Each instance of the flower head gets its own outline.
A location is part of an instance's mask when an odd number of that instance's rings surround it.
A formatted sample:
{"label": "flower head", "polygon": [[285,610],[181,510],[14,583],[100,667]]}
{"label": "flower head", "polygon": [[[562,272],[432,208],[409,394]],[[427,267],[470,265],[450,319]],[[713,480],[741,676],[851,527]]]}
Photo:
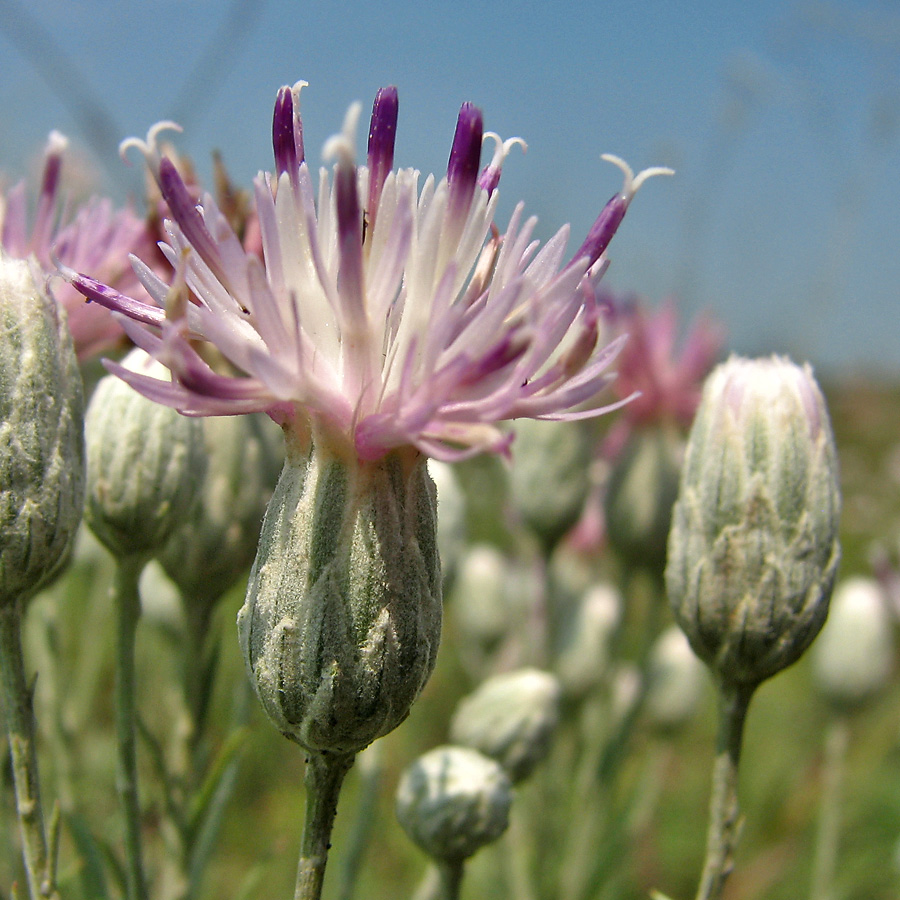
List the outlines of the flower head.
{"label": "flower head", "polygon": [[635,299],[624,302],[610,300],[612,325],[617,333],[628,333],[629,338],[618,360],[616,390],[620,397],[636,396],[604,441],[603,456],[609,460],[618,457],[635,429],[647,425],[674,424],[681,430],[689,428],[700,400],[703,381],[712,368],[722,347],[724,336],[722,327],[710,317],[702,317],[694,321],[678,347],[679,318],[676,303],[670,298],[654,310],[649,310],[643,301]]}
{"label": "flower head", "polygon": [[[605,251],[639,185],[659,168],[633,175],[625,164],[612,157],[625,173],[625,186],[609,202],[574,257],[564,261],[565,227],[540,249],[532,237],[536,219],[524,219],[520,204],[502,237],[492,225],[504,157],[519,139],[505,142],[483,130],[482,112],[468,103],[460,111],[445,178],[438,181],[415,170],[392,168],[398,106],[396,89],[386,87],[375,97],[365,165],[356,165],[354,136],[361,107],[352,105],[341,132],[326,143],[325,156],[335,161],[332,175],[321,169],[317,189],[305,155],[299,105],[301,83],[278,92],[273,125],[275,171],[256,180],[256,203],[264,260],[245,250],[210,195],[196,205],[174,165],[157,150],[158,125],[145,141],[129,141],[143,152],[172,214],[163,251],[176,272],[170,285],[137,261],[134,269],[156,303],[138,301],[67,267],[62,272],[84,296],[121,313],[128,336],[171,369],[172,381],[153,379],[108,363],[108,367],[150,398],[197,416],[265,411],[303,437],[310,434],[364,460],[377,460],[394,448],[413,445],[427,455],[447,460],[509,446],[498,422],[519,417],[566,419],[595,415],[620,404],[600,405],[595,396],[610,380],[606,370],[624,339],[603,345],[595,290],[606,264]],[[209,364],[201,346],[204,341],[213,344],[233,368],[226,375]],[[491,163],[479,171],[483,139],[497,143]]]}
{"label": "flower head", "polygon": [[[82,205],[70,216],[61,201],[60,180],[67,140],[59,132],[52,132],[47,144],[40,192],[32,225],[28,228],[27,195],[24,182],[18,184],[4,197],[0,196],[0,243],[9,256],[23,260],[33,253],[45,275],[56,274],[58,262],[77,270],[94,272],[100,278],[125,290],[140,289],[127,260],[128,254],[149,245],[145,224],[128,208],[115,210],[108,199],[93,197]],[[65,281],[53,278],[49,286],[54,297],[67,311],[69,325],[79,357],[85,358],[109,346],[122,336],[122,328],[107,309],[95,304],[84,304],[82,295]]]}

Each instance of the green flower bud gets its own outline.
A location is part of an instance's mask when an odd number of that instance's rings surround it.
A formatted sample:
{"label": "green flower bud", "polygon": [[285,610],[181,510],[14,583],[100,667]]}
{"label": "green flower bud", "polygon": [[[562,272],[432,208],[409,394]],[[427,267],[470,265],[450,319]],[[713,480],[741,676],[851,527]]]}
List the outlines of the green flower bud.
{"label": "green flower bud", "polygon": [[672,626],[661,634],[652,647],[649,662],[647,694],[644,703],[645,712],[652,725],[662,730],[676,729],[689,720],[695,713],[702,698],[706,675],[703,665],[691,648],[683,632],[676,626]]}
{"label": "green flower bud", "polygon": [[283,460],[281,431],[267,416],[239,415],[206,418],[202,420],[207,461],[205,476],[196,488],[197,500],[160,554],[159,559],[167,574],[178,586],[185,600],[196,607],[208,608],[247,572],[254,558],[263,517]]}
{"label": "green flower bud", "polygon": [[442,570],[445,580],[452,576],[465,550],[466,536],[466,505],[465,496],[459,484],[452,465],[431,459],[428,464],[430,474],[435,483],[439,500],[438,532],[437,538]]}
{"label": "green flower bud", "polygon": [[582,697],[602,683],[608,674],[611,657],[611,645],[620,623],[623,605],[622,596],[612,584],[598,583],[589,588],[578,601],[573,614],[563,627],[561,643],[556,662],[555,669],[567,694],[576,699]]}
{"label": "green flower bud", "polygon": [[456,744],[476,749],[500,763],[514,784],[527,777],[549,752],[551,740],[559,722],[561,689],[558,678],[548,673],[530,667],[492,677],[459,703],[450,725],[450,738]]}
{"label": "green flower bud", "polygon": [[153,622],[162,629],[173,635],[180,636],[184,628],[184,612],[181,595],[177,586],[169,577],[157,560],[152,560],[142,569],[139,581],[139,594],[141,606],[141,615],[144,620]]}
{"label": "green flower bud", "polygon": [[55,577],[67,559],[82,516],[84,493],[83,399],[81,379],[64,311],[46,292],[27,261],[11,260],[0,251],[0,607],[31,596]]}
{"label": "green flower bud", "polygon": [[515,422],[515,456],[510,478],[510,486],[514,504],[526,524],[541,540],[545,547],[552,548],[577,521],[589,491],[589,471],[591,459],[591,448],[584,429],[573,423],[520,419]]}
{"label": "green flower bud", "polygon": [[[109,375],[99,382],[89,403],[85,426],[88,459],[86,521],[99,540],[118,558],[138,554],[150,556],[158,552],[185,518],[196,496],[196,487],[203,476],[206,464],[202,422],[144,398],[119,378]],[[127,368],[156,376],[165,369],[140,350],[133,350],[123,363]]]}
{"label": "green flower bud", "polygon": [[835,590],[826,624],[812,650],[815,677],[819,688],[828,700],[839,708],[851,708],[861,705],[887,684],[891,673],[893,658],[892,626],[890,614],[878,583],[871,579],[856,577],[840,583]]}
{"label": "green flower bud", "polygon": [[267,510],[245,602],[238,616],[240,640],[250,678],[266,713],[281,732],[312,752],[356,753],[403,722],[435,665],[441,626],[441,576],[436,540],[436,494],[423,457],[410,448],[371,462],[343,459],[314,449],[305,465],[288,460]]}
{"label": "green flower bud", "polygon": [[625,563],[633,567],[643,568],[659,576],[665,568],[667,542],[673,506],[677,497],[683,447],[681,439],[672,429],[644,428],[635,432],[612,468],[604,500],[606,526],[610,543]]}
{"label": "green flower bud", "polygon": [[726,685],[752,687],[796,661],[823,625],[840,554],[837,535],[840,504],[837,458],[826,406],[808,366],[801,368],[785,359],[775,357],[754,361],[732,358],[709,376],[691,433],[670,535],[666,582],[671,605],[694,650]]}
{"label": "green flower bud", "polygon": [[462,559],[451,593],[451,602],[455,623],[465,637],[487,648],[494,647],[510,630],[510,598],[508,594],[509,567],[503,554],[492,545],[477,544],[470,547]]}
{"label": "green flower bud", "polygon": [[500,837],[507,828],[512,796],[511,782],[498,763],[469,748],[447,746],[437,748],[419,758],[405,771],[399,782],[396,799],[397,818],[409,837],[433,859],[454,861],[463,860],[474,854],[478,849]]}

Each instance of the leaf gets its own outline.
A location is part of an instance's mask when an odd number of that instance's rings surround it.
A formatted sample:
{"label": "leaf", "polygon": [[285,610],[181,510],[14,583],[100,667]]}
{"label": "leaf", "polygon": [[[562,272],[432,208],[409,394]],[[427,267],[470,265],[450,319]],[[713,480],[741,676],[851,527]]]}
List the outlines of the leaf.
{"label": "leaf", "polygon": [[108,848],[104,849],[98,840],[94,838],[86,822],[78,814],[66,814],[65,820],[73,841],[80,864],[78,874],[84,896],[93,900],[110,900],[105,871],[104,860],[108,860],[111,852]]}

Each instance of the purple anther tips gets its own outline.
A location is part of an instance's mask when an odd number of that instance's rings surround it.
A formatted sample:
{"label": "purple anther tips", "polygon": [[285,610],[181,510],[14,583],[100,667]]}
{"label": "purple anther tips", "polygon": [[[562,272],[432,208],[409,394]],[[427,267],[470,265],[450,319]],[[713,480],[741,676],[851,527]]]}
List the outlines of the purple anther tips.
{"label": "purple anther tips", "polygon": [[273,120],[273,145],[276,171],[279,175],[287,171],[291,171],[296,163],[293,124],[293,98],[289,87],[282,87],[278,92],[274,109]]}
{"label": "purple anther tips", "polygon": [[398,114],[398,95],[396,87],[389,86],[379,90],[374,101],[368,139],[367,158],[369,173],[369,187],[367,209],[369,221],[373,222],[384,183],[393,166],[393,160]]}
{"label": "purple anther tips", "polygon": [[294,178],[298,167],[303,160],[302,128],[299,115],[295,115],[293,90],[289,87],[285,86],[278,90],[273,117],[273,143],[276,171],[279,176],[287,171]]}
{"label": "purple anther tips", "polygon": [[162,195],[168,206],[174,220],[178,225],[187,239],[223,286],[228,287],[229,283],[222,263],[217,244],[208,230],[203,217],[174,163],[168,157],[162,157],[159,166],[159,184]]}
{"label": "purple anther tips", "polygon": [[450,185],[471,190],[476,183],[480,161],[483,135],[483,117],[481,111],[470,102],[463,104],[460,110],[448,164],[447,177]]}
{"label": "purple anther tips", "polygon": [[57,193],[59,179],[62,167],[62,152],[55,150],[47,154],[42,177],[41,193],[41,197],[55,198]]}
{"label": "purple anther tips", "polygon": [[588,257],[590,266],[594,264],[604,252],[622,221],[627,210],[629,200],[621,193],[617,193],[606,204],[590,230],[582,245],[572,257],[572,261]]}

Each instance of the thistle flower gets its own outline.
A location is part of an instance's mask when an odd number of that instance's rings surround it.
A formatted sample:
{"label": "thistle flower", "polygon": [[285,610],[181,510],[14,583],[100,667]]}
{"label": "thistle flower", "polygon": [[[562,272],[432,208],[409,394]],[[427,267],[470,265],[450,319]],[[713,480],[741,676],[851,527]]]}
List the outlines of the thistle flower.
{"label": "thistle flower", "polygon": [[695,320],[676,351],[679,327],[678,308],[670,298],[652,312],[640,301],[635,300],[622,305],[613,315],[619,331],[629,334],[629,341],[618,362],[617,392],[624,398],[639,390],[640,394],[628,408],[625,418],[631,427],[649,423],[673,422],[685,429],[690,426],[700,400],[703,380],[711,369],[722,347],[724,334],[721,325],[708,317]]}
{"label": "thistle flower", "polygon": [[[106,365],[146,396],[192,415],[213,415],[265,411],[304,441],[311,433],[360,460],[377,460],[396,448],[412,445],[426,455],[450,461],[486,450],[504,451],[510,440],[496,423],[512,418],[573,419],[596,415],[621,404],[600,405],[595,396],[610,380],[606,370],[625,339],[602,344],[595,288],[606,266],[605,250],[637,189],[648,177],[670,170],[648,169],[635,176],[621,159],[606,157],[622,169],[626,178],[570,261],[563,264],[568,228],[561,229],[540,251],[531,237],[536,222],[517,207],[503,237],[491,230],[503,159],[517,142],[483,132],[482,113],[469,103],[461,108],[445,178],[438,182],[411,169],[392,170],[397,113],[397,90],[387,87],[376,96],[369,134],[367,166],[355,165],[354,136],[360,106],[351,106],[341,133],[326,142],[325,156],[336,160],[332,179],[321,170],[317,192],[304,153],[298,84],[278,92],[273,125],[275,172],[256,179],[256,203],[265,261],[246,251],[209,194],[196,206],[173,163],[158,152],[157,139],[166,122],[151,129],[145,142],[132,139],[124,144],[141,149],[172,214],[163,251],[176,272],[169,285],[138,261],[134,269],[156,303],[144,303],[65,266],[62,273],[89,299],[126,315],[122,323],[132,340],[170,367],[172,380],[160,380]],[[212,342],[238,373],[215,372],[197,347],[197,341]],[[486,138],[497,145],[491,161],[479,174],[482,143]]]}
{"label": "thistle flower", "polygon": [[[641,565],[657,571],[664,565],[666,535],[674,496],[683,448],[682,433],[690,426],[700,400],[703,380],[711,369],[723,343],[723,327],[708,317],[697,318],[678,344],[679,318],[676,303],[669,299],[652,311],[641,298],[619,298],[606,291],[602,298],[613,333],[628,334],[628,339],[618,359],[615,390],[620,398],[634,397],[610,427],[598,449],[596,471],[605,473],[610,465],[608,486],[600,477],[587,499],[581,519],[569,537],[570,544],[582,552],[595,553],[607,540],[632,563],[641,558]],[[658,469],[661,476],[651,497],[636,481],[645,476],[637,470],[651,466]],[[641,497],[638,507],[632,501]]]}
{"label": "thistle flower", "polygon": [[[22,260],[33,254],[45,275],[56,274],[56,261],[76,269],[93,272],[99,277],[123,290],[140,289],[128,261],[128,254],[148,244],[148,235],[143,222],[128,208],[116,210],[108,199],[95,197],[83,204],[72,217],[62,207],[60,185],[63,159],[68,142],[64,136],[54,130],[47,141],[41,187],[33,223],[28,228],[27,195],[24,182],[18,184],[4,197],[0,196],[0,243],[9,255]],[[122,329],[107,309],[95,304],[85,304],[81,295],[68,282],[54,278],[48,286],[54,297],[67,310],[68,322],[79,358],[87,358],[108,347],[122,336]]]}
{"label": "thistle flower", "polygon": [[[168,284],[142,262],[132,262],[153,303],[143,302],[66,266],[60,271],[85,297],[120,313],[128,337],[170,369],[171,378],[156,378],[107,362],[107,367],[148,398],[193,416],[265,412],[283,426],[287,439],[287,461],[267,511],[238,629],[248,673],[269,719],[308,752],[307,796],[312,799],[304,831],[295,897],[319,898],[340,784],[356,753],[401,723],[433,669],[442,624],[435,488],[426,470],[426,456],[451,462],[486,450],[505,451],[510,440],[497,424],[512,418],[575,419],[611,410],[595,399],[623,340],[602,344],[595,288],[606,266],[605,250],[641,183],[661,169],[634,174],[619,160],[626,182],[602,212],[572,261],[562,265],[567,228],[540,249],[518,206],[503,237],[492,226],[503,161],[516,142],[484,133],[481,111],[466,103],[460,111],[445,179],[426,178],[420,190],[417,170],[392,170],[398,106],[396,89],[382,89],[374,101],[365,167],[355,163],[354,138],[360,107],[351,106],[340,134],[327,141],[324,155],[336,161],[332,176],[321,169],[317,193],[305,156],[298,85],[278,91],[273,124],[275,172],[256,179],[255,204],[264,258],[245,248],[223,212],[208,194],[197,205],[174,163],[158,150],[159,123],[144,140],[124,142],[141,150],[171,212],[162,251],[175,271]],[[492,160],[479,174],[482,143],[486,136],[497,144]],[[226,360],[228,372],[209,358]]]}

